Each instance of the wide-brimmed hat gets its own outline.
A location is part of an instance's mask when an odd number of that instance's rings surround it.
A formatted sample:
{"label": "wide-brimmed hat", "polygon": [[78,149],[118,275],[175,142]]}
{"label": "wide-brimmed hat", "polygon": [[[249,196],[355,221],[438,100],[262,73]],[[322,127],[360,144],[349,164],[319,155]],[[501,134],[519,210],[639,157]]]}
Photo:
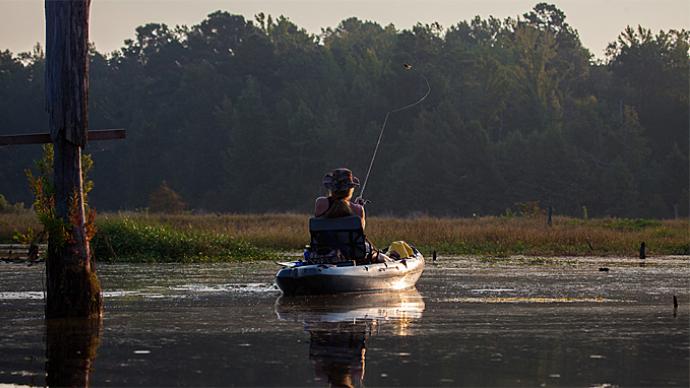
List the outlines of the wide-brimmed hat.
{"label": "wide-brimmed hat", "polygon": [[352,171],[346,168],[338,168],[329,173],[324,176],[323,180],[323,184],[328,190],[335,191],[343,191],[360,185],[359,179],[353,175]]}

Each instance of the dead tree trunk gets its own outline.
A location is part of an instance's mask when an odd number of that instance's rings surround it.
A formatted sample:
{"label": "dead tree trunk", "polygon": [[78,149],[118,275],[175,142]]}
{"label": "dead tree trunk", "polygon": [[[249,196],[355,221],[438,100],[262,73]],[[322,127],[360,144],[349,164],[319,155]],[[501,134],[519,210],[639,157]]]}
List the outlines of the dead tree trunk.
{"label": "dead tree trunk", "polygon": [[46,318],[101,316],[102,302],[100,285],[91,265],[90,251],[85,226],[85,216],[81,162],[81,152],[86,143],[88,126],[88,28],[90,0],[53,1],[45,0],[46,22],[46,62],[45,77],[46,103],[49,116],[49,127],[54,148],[55,215],[61,226],[57,229],[50,230],[48,256],[46,263],[47,283]]}

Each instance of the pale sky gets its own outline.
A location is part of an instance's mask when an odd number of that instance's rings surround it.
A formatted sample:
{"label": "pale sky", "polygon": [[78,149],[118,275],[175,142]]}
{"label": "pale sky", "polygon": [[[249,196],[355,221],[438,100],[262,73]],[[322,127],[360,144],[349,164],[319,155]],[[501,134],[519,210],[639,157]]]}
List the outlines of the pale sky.
{"label": "pale sky", "polygon": [[[275,16],[284,15],[301,27],[313,33],[319,33],[322,28],[335,27],[341,20],[353,16],[385,25],[392,23],[399,29],[408,29],[418,22],[429,23],[437,21],[446,28],[478,15],[484,18],[490,15],[500,18],[515,17],[530,10],[541,0],[293,0],[92,0],[90,37],[99,51],[107,53],[122,47],[124,39],[133,38],[135,28],[149,22],[165,23],[171,26],[181,24],[190,25],[197,24],[210,13],[220,9],[252,20],[259,11]],[[606,45],[615,39],[627,25],[641,25],[653,30],[690,29],[690,0],[552,0],[566,15],[566,21],[578,31],[583,44],[598,58],[602,58]],[[10,49],[13,53],[30,50],[37,42],[44,43],[45,24],[43,0],[0,0],[0,50]]]}

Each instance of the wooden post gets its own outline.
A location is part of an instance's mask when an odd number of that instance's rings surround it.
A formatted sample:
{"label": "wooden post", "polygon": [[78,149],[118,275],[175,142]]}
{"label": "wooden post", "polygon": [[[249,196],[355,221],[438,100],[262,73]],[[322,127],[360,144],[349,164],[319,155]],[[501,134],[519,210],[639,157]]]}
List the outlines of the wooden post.
{"label": "wooden post", "polygon": [[81,317],[101,316],[102,310],[102,298],[100,284],[91,266],[89,244],[86,233],[81,160],[82,148],[86,145],[88,122],[88,32],[90,0],[55,1],[45,0],[46,26],[46,55],[45,80],[46,106],[49,116],[49,129],[54,148],[55,217],[65,226],[66,235],[49,231],[49,245],[46,265],[47,283],[46,318]]}
{"label": "wooden post", "polygon": [[640,260],[644,260],[646,257],[646,246],[645,242],[641,242],[639,250],[639,256]]}
{"label": "wooden post", "polygon": [[550,228],[552,225],[552,220],[553,210],[552,206],[550,206],[548,207],[547,216],[547,224]]}
{"label": "wooden post", "polygon": [[679,217],[679,208],[678,204],[674,204],[673,208],[674,210],[674,219],[676,219],[676,221]]}

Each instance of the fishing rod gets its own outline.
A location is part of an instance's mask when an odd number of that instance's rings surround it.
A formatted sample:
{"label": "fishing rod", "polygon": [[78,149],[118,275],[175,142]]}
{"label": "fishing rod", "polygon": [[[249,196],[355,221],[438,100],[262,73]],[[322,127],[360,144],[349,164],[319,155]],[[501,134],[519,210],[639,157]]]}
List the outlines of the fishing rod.
{"label": "fishing rod", "polygon": [[[402,111],[406,109],[411,108],[417,105],[426,99],[430,93],[431,89],[428,79],[422,74],[418,73],[424,80],[426,84],[427,88],[426,92],[421,98],[416,101],[412,103],[399,108],[394,109],[387,112],[377,140],[373,154],[366,175],[362,188],[359,194],[358,199],[362,199],[377,153],[390,114]],[[404,69],[409,71],[413,69],[412,65],[407,63],[403,65]]]}

